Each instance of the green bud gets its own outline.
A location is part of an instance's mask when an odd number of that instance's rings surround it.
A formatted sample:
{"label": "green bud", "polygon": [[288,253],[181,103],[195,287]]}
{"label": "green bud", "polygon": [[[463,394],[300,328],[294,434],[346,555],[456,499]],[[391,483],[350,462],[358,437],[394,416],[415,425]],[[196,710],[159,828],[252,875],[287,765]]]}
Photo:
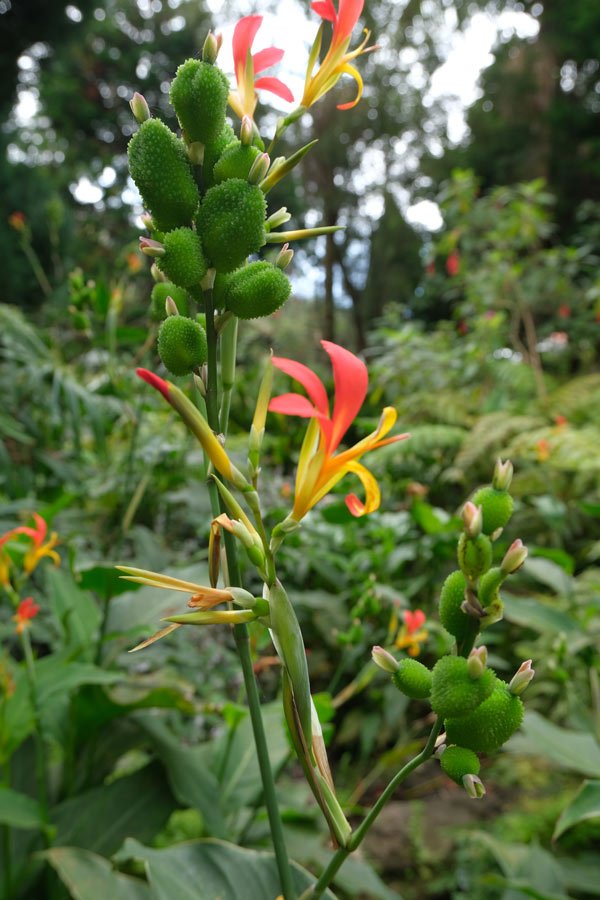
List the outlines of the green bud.
{"label": "green bud", "polygon": [[522,724],[524,709],[522,701],[511,693],[507,684],[497,678],[492,695],[473,712],[466,716],[446,719],[445,726],[448,740],[477,752],[492,753],[501,747]]}
{"label": "green bud", "polygon": [[283,305],[291,293],[291,285],[282,270],[265,261],[259,261],[250,263],[228,275],[219,290],[225,306],[241,319],[251,319],[270,315]]}
{"label": "green bud", "polygon": [[457,656],[444,656],[434,666],[432,677],[431,704],[434,711],[443,717],[463,716],[473,711],[490,696],[494,688],[495,682],[495,675],[491,669],[486,669],[479,677],[474,678],[470,675],[468,663],[465,658]]}
{"label": "green bud", "polygon": [[214,166],[228,146],[236,140],[235,132],[227,122],[216,140],[205,145],[204,159],[203,164],[203,177],[205,188],[211,188],[214,184],[214,179],[213,174]]}
{"label": "green bud", "polygon": [[475,538],[471,539],[464,533],[459,537],[458,548],[458,562],[461,569],[466,576],[472,581],[476,579],[490,568],[492,561],[492,545],[490,539],[484,534],[480,534]]}
{"label": "green bud", "polygon": [[169,316],[160,327],[158,337],[158,351],[163,364],[172,375],[180,376],[188,374],[205,362],[207,358],[207,344],[206,333],[199,323],[183,316]]}
{"label": "green bud", "polygon": [[156,283],[152,289],[151,298],[151,318],[156,321],[162,321],[166,315],[165,305],[167,297],[170,296],[174,301],[181,316],[188,316],[188,296],[185,290],[168,281]]}
{"label": "green bud", "polygon": [[242,264],[250,254],[258,251],[265,241],[265,225],[266,201],[260,188],[241,179],[232,178],[208,190],[201,204],[197,219],[197,225],[205,252],[211,266],[222,272],[230,272]]}
{"label": "green bud", "polygon": [[464,573],[458,570],[448,576],[441,590],[439,608],[440,620],[445,629],[460,641],[475,635],[478,629],[478,621],[473,617],[468,615],[462,611],[461,607],[465,599],[465,592],[467,588],[467,582]]}
{"label": "green bud", "polygon": [[463,747],[455,746],[448,746],[440,758],[440,765],[444,772],[456,783],[463,786],[463,778],[467,775],[478,775],[480,768],[480,762],[476,754],[471,750]]}
{"label": "green bud", "polygon": [[183,288],[198,286],[207,271],[207,265],[204,256],[200,239],[192,229],[183,227],[167,233],[164,237],[165,254],[160,258],[158,263],[159,267],[168,277],[172,282]]}
{"label": "green bud", "polygon": [[512,514],[514,506],[512,496],[505,491],[499,491],[491,486],[487,486],[478,490],[472,498],[472,502],[477,505],[482,507],[483,523],[483,532],[487,535],[491,535],[498,529],[504,528],[508,522]]}
{"label": "green bud", "polygon": [[170,99],[188,141],[208,144],[216,140],[225,125],[225,115],[229,90],[227,78],[219,68],[211,63],[189,58],[178,69],[170,89]]}
{"label": "green bud", "polygon": [[150,211],[157,228],[167,231],[192,221],[199,202],[198,191],[184,145],[168,127],[158,119],[152,118],[143,122],[138,131],[131,139],[128,146],[128,153],[130,173],[141,194],[145,205]]}
{"label": "green bud", "polygon": [[428,697],[431,691],[432,679],[432,673],[426,666],[414,659],[406,658],[399,662],[398,668],[392,676],[392,681],[399,690],[407,696],[413,699],[424,699]]}
{"label": "green bud", "polygon": [[229,144],[213,167],[213,178],[215,185],[231,178],[236,178],[247,180],[249,172],[256,158],[260,156],[260,152],[254,145],[245,145],[238,141]]}

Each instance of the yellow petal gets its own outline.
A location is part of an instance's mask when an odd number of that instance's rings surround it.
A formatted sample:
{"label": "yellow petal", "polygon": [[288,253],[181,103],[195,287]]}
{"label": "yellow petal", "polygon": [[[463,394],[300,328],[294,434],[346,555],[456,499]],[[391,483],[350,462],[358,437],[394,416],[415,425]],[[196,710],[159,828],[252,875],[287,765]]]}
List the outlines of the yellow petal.
{"label": "yellow petal", "polygon": [[354,494],[346,496],[346,503],[351,513],[356,516],[361,516],[372,512],[378,508],[380,504],[381,496],[379,486],[373,475],[363,466],[356,462],[351,462],[346,465],[347,470],[357,475],[361,482],[365,491],[366,498],[364,503]]}
{"label": "yellow petal", "polygon": [[128,652],[132,653],[143,649],[167,635],[179,627],[181,625],[173,623],[161,629],[128,651]]}
{"label": "yellow petal", "polygon": [[341,72],[350,75],[357,82],[357,93],[355,99],[349,103],[339,104],[337,108],[341,110],[349,109],[355,106],[359,101],[362,95],[364,87],[362,77],[356,68],[348,64],[341,67]]}

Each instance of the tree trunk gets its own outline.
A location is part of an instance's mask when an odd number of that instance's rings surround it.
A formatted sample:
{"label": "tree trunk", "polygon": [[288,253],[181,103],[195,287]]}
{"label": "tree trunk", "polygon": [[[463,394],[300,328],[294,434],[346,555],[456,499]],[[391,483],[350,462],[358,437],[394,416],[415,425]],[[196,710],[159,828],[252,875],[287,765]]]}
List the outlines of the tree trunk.
{"label": "tree trunk", "polygon": [[[333,284],[334,268],[336,256],[336,248],[334,242],[334,234],[330,233],[325,236],[326,240],[326,246],[324,262],[325,272],[325,286],[324,303],[323,326],[323,334],[325,339],[331,341],[335,341],[335,311],[333,289]],[[326,210],[325,217],[326,225],[331,226],[335,225],[337,221],[337,211],[331,210]]]}

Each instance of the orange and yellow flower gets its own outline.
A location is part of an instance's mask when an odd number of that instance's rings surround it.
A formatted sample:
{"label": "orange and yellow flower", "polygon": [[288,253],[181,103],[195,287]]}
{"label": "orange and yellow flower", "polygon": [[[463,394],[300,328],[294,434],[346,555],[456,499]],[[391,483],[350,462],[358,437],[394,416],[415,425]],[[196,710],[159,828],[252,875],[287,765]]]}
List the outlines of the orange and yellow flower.
{"label": "orange and yellow flower", "polygon": [[338,0],[337,11],[332,0],[317,0],[311,4],[311,8],[325,21],[331,22],[333,26],[331,43],[323,60],[314,72],[321,48],[323,25],[319,29],[310,53],[302,99],[300,103],[301,107],[309,108],[325,94],[335,86],[343,74],[351,75],[357,85],[357,93],[354,100],[343,104],[339,104],[337,108],[342,110],[351,108],[359,102],[363,91],[363,83],[361,75],[351,63],[356,57],[376,48],[366,46],[371,33],[365,30],[365,38],[355,50],[348,52],[353,30],[362,12],[365,0]]}
{"label": "orange and yellow flower", "polygon": [[422,627],[425,623],[426,619],[425,613],[422,610],[418,609],[413,611],[409,610],[404,611],[403,616],[404,624],[399,630],[393,645],[398,649],[406,649],[409,656],[414,657],[420,655],[421,644],[427,640],[428,634],[427,630]]}
{"label": "orange and yellow flower", "polygon": [[252,120],[258,100],[256,89],[266,90],[289,102],[293,102],[293,96],[290,90],[280,79],[270,76],[264,76],[257,79],[255,76],[271,66],[281,61],[285,51],[274,47],[268,47],[254,54],[250,52],[257,32],[263,20],[262,16],[254,15],[241,18],[235,27],[232,44],[237,90],[230,93],[228,104],[241,119],[246,115]]}
{"label": "orange and yellow flower", "polygon": [[32,545],[25,555],[23,561],[23,568],[26,574],[31,574],[44,557],[50,557],[56,565],[60,565],[60,556],[54,549],[59,540],[56,532],[51,533],[50,538],[46,541],[48,526],[44,519],[39,514],[33,513],[35,527],[19,526],[9,531],[0,537],[0,585],[8,584],[9,577],[10,557],[2,548],[12,537],[22,534],[31,539]]}
{"label": "orange and yellow flower", "polygon": [[376,510],[380,504],[380,489],[374,477],[359,461],[366,452],[408,438],[408,433],[385,438],[395,424],[398,413],[391,407],[384,408],[376,430],[350,448],[336,454],[336,451],[363,404],[368,389],[368,374],[365,364],[355,355],[338,345],[327,341],[320,342],[330,358],[334,376],[334,399],[332,413],[324,385],[317,375],[304,365],[293,360],[273,357],[273,365],[299,382],[307,392],[308,398],[299,394],[290,393],[271,399],[269,411],[311,419],[301,449],[296,478],[294,503],[291,518],[297,522],[348,473],[357,474],[367,494],[364,504],[354,493],[346,496],[346,503],[353,516],[360,516]]}
{"label": "orange and yellow flower", "polygon": [[32,597],[28,597],[21,601],[17,608],[16,614],[12,617],[16,624],[16,633],[21,634],[30,626],[30,622],[39,612],[41,607],[34,601]]}

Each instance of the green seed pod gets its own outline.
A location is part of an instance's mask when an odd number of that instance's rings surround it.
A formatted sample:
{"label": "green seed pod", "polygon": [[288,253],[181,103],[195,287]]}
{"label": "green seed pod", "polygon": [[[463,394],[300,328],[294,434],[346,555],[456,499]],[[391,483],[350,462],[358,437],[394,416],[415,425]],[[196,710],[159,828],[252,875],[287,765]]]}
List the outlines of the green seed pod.
{"label": "green seed pod", "polygon": [[487,486],[478,490],[472,499],[473,503],[482,507],[483,523],[483,532],[488,535],[493,534],[497,529],[505,527],[509,520],[512,514],[514,505],[512,497],[507,491],[498,491],[491,486]]}
{"label": "green seed pod", "polygon": [[441,768],[453,781],[462,786],[464,776],[469,775],[478,775],[480,768],[480,762],[476,754],[471,750],[463,747],[455,746],[449,746],[443,753],[440,759]]}
{"label": "green seed pod", "polygon": [[472,678],[468,670],[467,659],[457,656],[446,656],[437,661],[432,673],[431,705],[434,711],[443,717],[457,717],[469,714],[482,704],[491,694],[494,689],[495,681],[495,675],[491,669],[485,669],[482,675],[478,678]]}
{"label": "green seed pod", "polygon": [[207,344],[206,333],[199,323],[183,316],[168,316],[160,327],[158,337],[158,351],[161,359],[168,371],[174,375],[180,376],[188,374],[205,362],[207,358]]}
{"label": "green seed pod", "polygon": [[231,178],[238,178],[246,180],[251,167],[255,159],[260,155],[260,151],[253,145],[244,146],[240,141],[235,141],[226,148],[214,166],[213,171],[213,175],[214,183],[217,184]]}
{"label": "green seed pod", "polygon": [[445,629],[459,641],[475,635],[478,629],[478,624],[475,618],[464,613],[461,609],[461,605],[465,599],[465,591],[467,587],[467,582],[463,573],[459,569],[448,576],[441,590],[439,608],[440,620]]}
{"label": "green seed pod", "polygon": [[154,285],[151,295],[151,318],[155,321],[161,321],[166,317],[165,303],[168,296],[171,296],[174,301],[181,316],[187,316],[189,311],[188,296],[186,291],[171,282],[159,282]]}
{"label": "green seed pod", "polygon": [[214,185],[214,176],[213,174],[214,166],[229,145],[237,140],[233,129],[227,122],[216,140],[205,145],[203,167],[203,176],[204,184],[206,189]]}
{"label": "green seed pod", "polygon": [[484,573],[490,568],[492,561],[492,545],[490,540],[485,534],[481,534],[477,537],[472,539],[463,533],[460,538],[458,544],[458,562],[460,567],[463,572],[469,579],[474,580]]}
{"label": "green seed pod", "polygon": [[191,222],[199,204],[199,194],[186,153],[185,146],[167,126],[159,120],[153,118],[145,121],[128,144],[128,156],[130,173],[158,229],[166,231]]}
{"label": "green seed pod", "polygon": [[194,59],[188,59],[178,68],[170,90],[170,99],[186,137],[189,142],[211,143],[217,139],[225,124],[225,115],[229,90],[227,78],[219,68],[209,63]]}
{"label": "green seed pod", "polygon": [[445,727],[448,741],[461,745],[477,752],[492,753],[501,747],[521,725],[524,713],[524,707],[520,698],[511,694],[507,684],[497,678],[492,695],[469,715],[458,718],[450,718],[446,720]]}
{"label": "green seed pod", "polygon": [[431,671],[425,666],[416,660],[407,658],[399,661],[399,668],[392,674],[392,680],[396,687],[407,696],[413,699],[423,699],[428,697],[431,691],[432,677]]}
{"label": "green seed pod", "polygon": [[197,224],[207,258],[212,266],[223,272],[230,272],[241,265],[250,254],[258,251],[265,241],[264,225],[266,210],[266,201],[264,195],[258,186],[252,185],[241,179],[234,178],[208,189],[201,204],[197,219]]}
{"label": "green seed pod", "polygon": [[171,281],[181,287],[185,288],[198,286],[207,271],[207,266],[200,239],[196,233],[190,228],[179,228],[166,234],[164,240],[165,254],[157,260],[157,265],[167,276]]}
{"label": "green seed pod", "polygon": [[256,261],[243,267],[226,276],[226,281],[221,287],[225,307],[243,319],[251,319],[270,315],[283,305],[291,292],[291,284],[282,270],[265,261]]}

